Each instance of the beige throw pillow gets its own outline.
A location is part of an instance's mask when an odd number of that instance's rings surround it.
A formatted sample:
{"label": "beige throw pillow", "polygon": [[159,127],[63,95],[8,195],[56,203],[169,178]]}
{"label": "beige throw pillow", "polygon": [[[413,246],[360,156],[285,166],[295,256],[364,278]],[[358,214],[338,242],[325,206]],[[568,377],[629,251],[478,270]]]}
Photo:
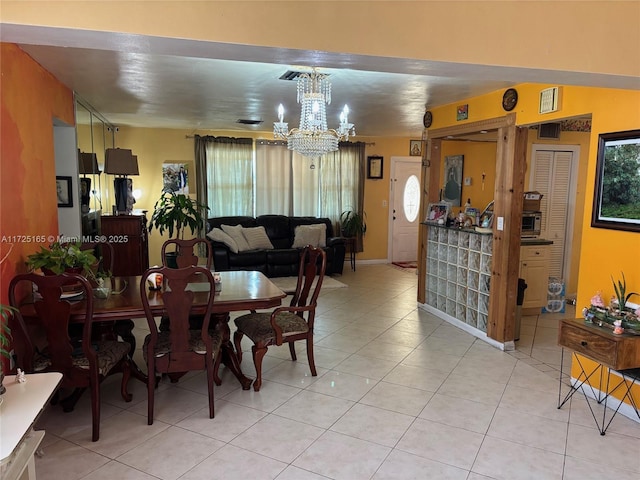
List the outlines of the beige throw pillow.
{"label": "beige throw pillow", "polygon": [[[292,248],[301,248],[310,245],[316,247],[320,246],[320,236],[322,233],[322,239],[325,240],[326,234],[319,228],[319,225],[300,225],[295,228],[295,234]],[[324,227],[326,232],[326,225],[321,225]]]}
{"label": "beige throw pillow", "polygon": [[246,251],[251,249],[242,232],[243,228],[241,225],[232,226],[228,225],[221,225],[223,231],[229,235],[237,244],[238,252]]}
{"label": "beige throw pillow", "polygon": [[327,228],[326,224],[322,223],[320,224],[316,224],[310,225],[318,230],[319,230],[319,235],[318,242],[317,246],[322,248],[326,247],[326,228]]}
{"label": "beige throw pillow", "polygon": [[274,249],[273,245],[267,235],[264,226],[260,226],[258,227],[244,228],[242,232],[251,250],[260,249]]}
{"label": "beige throw pillow", "polygon": [[223,243],[228,246],[230,250],[234,253],[238,253],[238,244],[234,241],[232,237],[219,228],[214,228],[206,234],[207,237],[214,241]]}

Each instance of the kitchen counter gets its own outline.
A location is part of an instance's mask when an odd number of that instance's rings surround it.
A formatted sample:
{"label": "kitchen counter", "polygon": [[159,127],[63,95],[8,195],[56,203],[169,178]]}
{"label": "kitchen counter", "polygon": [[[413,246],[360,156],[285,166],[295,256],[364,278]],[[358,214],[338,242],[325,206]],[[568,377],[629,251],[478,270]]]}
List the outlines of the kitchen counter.
{"label": "kitchen counter", "polygon": [[521,238],[521,244],[522,246],[543,245],[549,245],[553,244],[553,241],[541,238]]}

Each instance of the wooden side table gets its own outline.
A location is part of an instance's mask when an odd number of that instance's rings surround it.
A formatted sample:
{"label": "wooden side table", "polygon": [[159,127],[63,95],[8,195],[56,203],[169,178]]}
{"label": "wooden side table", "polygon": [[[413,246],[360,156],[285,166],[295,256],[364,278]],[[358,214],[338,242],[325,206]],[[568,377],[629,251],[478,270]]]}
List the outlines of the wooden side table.
{"label": "wooden side table", "polygon": [[62,374],[57,372],[47,372],[49,373],[30,374],[26,376],[26,383],[17,383],[14,376],[6,376],[3,383],[7,390],[0,405],[1,416],[0,441],[0,477],[4,480],[36,480],[34,454],[43,439],[45,431],[32,431],[33,425],[56,389],[62,378]]}
{"label": "wooden side table", "polygon": [[[637,416],[640,420],[640,413],[636,402],[631,394],[631,390],[635,384],[640,384],[640,336],[631,334],[618,335],[613,333],[611,329],[576,319],[563,319],[560,324],[558,344],[563,347],[559,391],[558,408],[561,408],[579,389],[583,394],[601,435],[605,435],[606,431],[625,399],[628,399]],[[565,348],[571,350],[573,359],[580,368],[580,374],[566,396],[562,399],[562,372]],[[620,389],[623,394],[619,404],[607,422],[607,401],[610,395]],[[587,391],[600,404],[604,406],[601,423],[588,400]],[[586,357],[598,364],[588,372],[578,354]],[[621,379],[615,386],[611,387],[611,372],[616,372]],[[604,383],[604,391],[598,391],[590,384],[589,379],[597,379],[601,389]]]}

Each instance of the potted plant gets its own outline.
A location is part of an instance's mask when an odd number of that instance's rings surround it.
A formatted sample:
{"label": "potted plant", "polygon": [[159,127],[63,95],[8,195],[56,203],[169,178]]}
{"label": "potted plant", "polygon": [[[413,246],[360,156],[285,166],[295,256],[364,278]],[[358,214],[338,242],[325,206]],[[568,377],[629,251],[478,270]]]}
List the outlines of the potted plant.
{"label": "potted plant", "polygon": [[64,244],[58,242],[54,242],[47,248],[43,247],[37,252],[27,257],[27,265],[31,271],[39,269],[46,274],[60,274],[64,272],[70,272],[84,274],[91,276],[92,268],[96,265],[98,261],[91,250],[82,250],[81,246],[81,242]]}
{"label": "potted plant", "polygon": [[[203,213],[210,209],[209,208],[186,195],[164,190],[154,206],[154,210],[149,223],[149,233],[154,227],[162,234],[167,229],[170,238],[184,239],[184,232],[187,227],[190,229],[192,234],[204,227],[204,218]],[[175,258],[175,252],[169,252],[173,254],[167,264],[176,267]],[[176,234],[173,238],[174,230]]]}
{"label": "potted plant", "polygon": [[615,281],[612,276],[612,281],[615,291],[617,304],[617,308],[620,314],[623,314],[625,310],[627,301],[633,296],[638,294],[634,292],[627,293],[626,279],[623,272],[621,272],[622,276],[622,280]]}
{"label": "potted plant", "polygon": [[342,211],[340,218],[340,225],[343,236],[348,237],[357,237],[366,233],[367,226],[366,223],[366,213],[361,214],[353,210]]}

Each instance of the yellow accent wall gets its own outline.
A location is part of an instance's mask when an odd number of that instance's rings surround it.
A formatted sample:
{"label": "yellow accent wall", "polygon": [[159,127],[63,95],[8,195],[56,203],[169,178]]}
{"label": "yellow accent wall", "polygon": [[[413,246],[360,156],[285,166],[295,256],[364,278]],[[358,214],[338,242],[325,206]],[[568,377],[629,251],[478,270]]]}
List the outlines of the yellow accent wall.
{"label": "yellow accent wall", "polygon": [[[134,189],[140,189],[142,197],[135,204],[135,209],[148,210],[147,219],[151,216],[155,202],[159,196],[162,188],[162,164],[167,161],[194,161],[194,140],[185,137],[194,135],[193,131],[174,129],[157,129],[120,127],[116,137],[116,146],[122,148],[130,148],[138,157],[140,175],[132,177]],[[356,137],[356,141],[367,142],[366,155],[383,156],[383,180],[367,179],[365,185],[365,199],[364,208],[367,214],[367,232],[364,239],[364,252],[358,254],[358,260],[379,260],[387,258],[388,238],[388,207],[382,207],[383,200],[389,201],[390,156],[406,156],[409,152],[409,138]],[[161,263],[160,250],[163,242],[168,238],[168,234],[162,236],[154,229],[149,236],[150,265]],[[224,135],[238,137],[273,138],[272,132],[264,132],[196,131],[201,135]],[[112,189],[113,176],[103,175],[102,184]],[[108,213],[111,207],[108,203],[109,191],[103,195],[103,210]]]}
{"label": "yellow accent wall", "polygon": [[[560,109],[555,113],[539,114],[538,109],[540,90],[554,85],[530,84],[517,85],[519,100],[515,109],[517,125],[522,126],[581,116],[590,116],[592,124],[588,140],[582,136],[566,136],[567,142],[577,142],[581,147],[580,169],[577,202],[577,213],[581,211],[581,218],[577,218],[575,224],[576,231],[575,240],[580,246],[574,257],[577,272],[572,271],[577,277],[577,299],[576,316],[580,319],[582,307],[589,305],[590,298],[599,290],[606,300],[614,294],[611,277],[620,278],[620,272],[624,271],[629,291],[640,291],[640,270],[637,265],[640,254],[640,233],[590,227],[594,192],[598,139],[598,134],[638,129],[640,125],[640,92],[627,90],[563,86]],[[469,104],[469,121],[477,121],[504,115],[500,108],[503,90],[433,109],[433,129],[460,124],[456,120],[456,106],[463,104]],[[635,386],[633,392],[636,403],[640,402],[640,386]],[[577,366],[572,366],[572,375],[577,376],[579,371]],[[585,359],[587,369],[596,364]]]}
{"label": "yellow accent wall", "polygon": [[[623,75],[630,77],[640,77],[640,63],[628,59],[637,59],[637,47],[640,43],[640,31],[637,27],[640,10],[640,2],[606,0],[582,2],[556,0],[551,3],[544,0],[513,1],[441,0],[406,1],[330,1],[322,3],[307,1],[148,1],[93,0],[89,2],[62,0],[48,1],[2,0],[3,22],[30,25],[38,25],[210,41],[241,45],[250,45],[343,53],[347,62],[349,54],[388,57],[398,59],[421,59],[444,62]],[[253,52],[259,61],[264,52]],[[310,31],[327,34],[308,35]]]}

